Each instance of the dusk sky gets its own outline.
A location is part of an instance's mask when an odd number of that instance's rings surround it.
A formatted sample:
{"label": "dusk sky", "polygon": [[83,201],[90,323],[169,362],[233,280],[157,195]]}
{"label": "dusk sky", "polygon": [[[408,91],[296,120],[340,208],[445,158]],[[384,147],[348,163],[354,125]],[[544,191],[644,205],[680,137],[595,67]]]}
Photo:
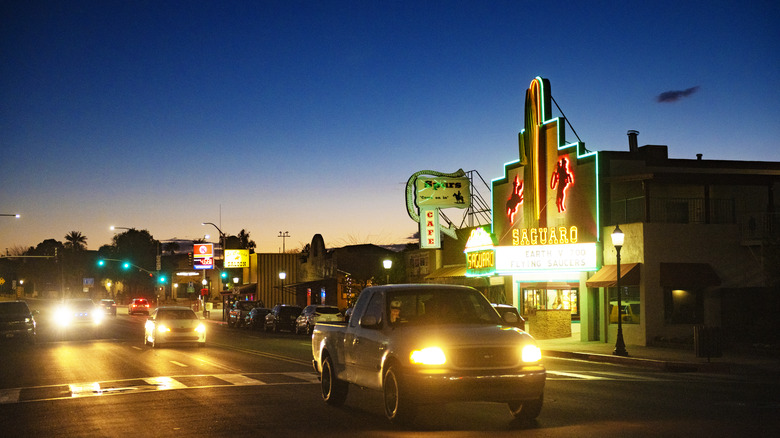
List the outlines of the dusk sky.
{"label": "dusk sky", "polygon": [[[540,2],[536,1],[70,1],[0,0],[0,145],[0,214],[20,213],[22,218],[0,217],[0,249],[34,246],[49,237],[61,241],[72,230],[86,235],[89,250],[111,242],[111,225],[148,230],[156,239],[216,237],[216,229],[201,222],[215,222],[227,235],[247,230],[261,252],[278,252],[283,244],[278,231],[289,231],[286,249],[300,249],[319,232],[329,248],[357,243],[404,244],[418,228],[405,211],[405,185],[412,173],[426,169],[447,172],[476,170],[487,181],[502,176],[503,163],[517,159],[517,133],[522,130],[525,90],[537,75],[550,80],[552,96],[589,150],[628,150],[627,130],[639,130],[639,144],[668,144],[670,157],[780,162],[780,3],[773,1]],[[567,141],[577,140],[567,127]]]}

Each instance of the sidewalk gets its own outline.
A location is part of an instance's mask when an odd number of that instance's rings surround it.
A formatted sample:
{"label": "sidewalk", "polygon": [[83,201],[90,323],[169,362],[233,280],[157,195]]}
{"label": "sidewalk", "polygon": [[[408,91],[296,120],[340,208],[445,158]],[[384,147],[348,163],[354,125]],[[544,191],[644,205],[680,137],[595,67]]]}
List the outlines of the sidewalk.
{"label": "sidewalk", "polygon": [[[776,356],[756,354],[739,354],[726,350],[721,357],[697,357],[693,349],[650,347],[635,345],[626,345],[629,357],[613,356],[614,343],[610,344],[599,341],[579,341],[579,332],[575,332],[572,337],[559,339],[537,340],[537,343],[542,350],[543,356],[575,359],[596,362],[601,362],[673,372],[697,372],[742,375],[767,375],[780,376],[780,357]],[[212,323],[225,325],[222,308],[212,310],[206,319]],[[203,312],[199,310],[198,315],[203,316]]]}
{"label": "sidewalk", "polygon": [[536,340],[542,350],[543,356],[569,358],[590,361],[603,362],[675,372],[697,372],[744,375],[769,375],[780,376],[780,357],[758,352],[742,354],[726,350],[722,352],[722,357],[697,357],[692,349],[665,348],[634,345],[625,345],[629,357],[613,356],[614,343],[610,344],[599,341],[580,341],[577,333],[577,337],[543,340]]}

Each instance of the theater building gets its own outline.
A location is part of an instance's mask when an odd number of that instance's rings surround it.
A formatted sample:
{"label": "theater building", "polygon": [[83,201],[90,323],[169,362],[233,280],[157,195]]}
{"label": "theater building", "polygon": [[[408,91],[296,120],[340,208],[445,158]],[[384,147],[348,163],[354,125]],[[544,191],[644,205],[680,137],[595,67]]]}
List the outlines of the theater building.
{"label": "theater building", "polygon": [[[563,117],[552,117],[550,81],[536,77],[526,92],[525,126],[518,136],[518,154],[504,165],[504,174],[492,182],[492,227],[475,228],[464,244],[466,278],[484,277],[485,284],[502,285],[507,302],[516,306],[527,320],[530,333],[540,339],[572,336],[572,326],[582,341],[614,342],[618,316],[622,318],[625,343],[643,346],[667,342],[692,343],[694,325],[726,328],[732,337],[753,337],[760,326],[773,320],[778,310],[778,242],[780,221],[775,209],[780,189],[780,162],[704,160],[702,154],[692,159],[669,159],[667,146],[653,145],[638,146],[638,132],[629,130],[627,151],[589,151],[581,141],[567,142]],[[620,256],[622,312],[617,312],[617,258],[611,235],[618,224],[625,237]]]}

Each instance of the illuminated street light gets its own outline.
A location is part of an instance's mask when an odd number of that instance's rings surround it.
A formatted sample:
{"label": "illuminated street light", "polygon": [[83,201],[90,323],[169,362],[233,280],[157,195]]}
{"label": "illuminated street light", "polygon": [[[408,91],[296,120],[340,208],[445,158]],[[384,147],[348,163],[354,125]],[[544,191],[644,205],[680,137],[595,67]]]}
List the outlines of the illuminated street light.
{"label": "illuminated street light", "polygon": [[127,227],[123,227],[115,226],[111,225],[113,226],[110,226],[110,230],[114,231],[119,230],[129,230],[127,231],[134,229],[134,228]]}
{"label": "illuminated street light", "polygon": [[613,244],[616,250],[616,271],[617,279],[616,283],[617,287],[617,293],[618,325],[615,349],[612,354],[619,356],[628,356],[625,346],[622,329],[622,313],[621,290],[620,280],[621,278],[620,262],[621,264],[620,252],[624,242],[624,234],[617,224],[616,227],[612,234],[612,238]]}
{"label": "illuminated street light", "polygon": [[284,281],[286,277],[286,272],[282,271],[280,272],[279,273],[279,277],[281,281],[281,289],[283,292],[284,286]]}
{"label": "illuminated street light", "polygon": [[0,216],[9,217],[20,218],[20,214],[0,214]]}
{"label": "illuminated street light", "polygon": [[386,284],[389,284],[389,273],[393,263],[391,259],[384,259],[383,262],[384,269],[385,269],[387,274],[386,279]]}

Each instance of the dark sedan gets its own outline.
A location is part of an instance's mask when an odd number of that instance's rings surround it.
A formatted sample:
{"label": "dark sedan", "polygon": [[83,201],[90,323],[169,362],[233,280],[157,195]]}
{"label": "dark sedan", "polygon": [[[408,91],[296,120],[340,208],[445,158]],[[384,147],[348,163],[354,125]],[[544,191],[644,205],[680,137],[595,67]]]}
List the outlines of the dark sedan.
{"label": "dark sedan", "polygon": [[5,339],[22,339],[31,344],[36,343],[36,322],[34,316],[38,311],[31,312],[25,301],[11,301],[7,302],[0,302],[0,338]]}

